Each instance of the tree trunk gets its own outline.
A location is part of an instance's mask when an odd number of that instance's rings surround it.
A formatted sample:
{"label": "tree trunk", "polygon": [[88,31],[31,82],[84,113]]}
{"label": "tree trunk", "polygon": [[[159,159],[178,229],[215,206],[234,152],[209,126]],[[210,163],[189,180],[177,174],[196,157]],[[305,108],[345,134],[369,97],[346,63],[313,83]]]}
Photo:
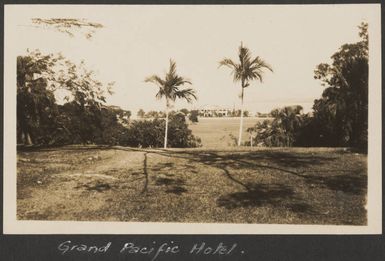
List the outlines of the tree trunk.
{"label": "tree trunk", "polygon": [[241,144],[242,138],[243,122],[243,110],[244,112],[243,104],[244,88],[242,83],[241,103],[241,108],[240,125],[239,131],[238,146],[242,145]]}
{"label": "tree trunk", "polygon": [[31,137],[28,131],[26,130],[22,130],[21,137],[22,137],[22,141],[24,145],[31,145],[33,144],[32,141]]}
{"label": "tree trunk", "polygon": [[166,117],[165,132],[164,145],[164,149],[168,148],[167,147],[168,131],[169,112],[169,102],[167,98],[166,105]]}
{"label": "tree trunk", "polygon": [[29,133],[27,133],[26,136],[26,141],[27,145],[32,145],[33,143],[31,137]]}

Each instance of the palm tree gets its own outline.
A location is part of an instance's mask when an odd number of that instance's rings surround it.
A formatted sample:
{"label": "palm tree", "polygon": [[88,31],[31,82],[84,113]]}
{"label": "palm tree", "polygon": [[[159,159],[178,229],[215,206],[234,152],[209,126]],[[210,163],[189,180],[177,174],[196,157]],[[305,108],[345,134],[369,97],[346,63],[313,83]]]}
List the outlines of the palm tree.
{"label": "palm tree", "polygon": [[169,113],[169,109],[172,101],[173,103],[177,98],[184,99],[190,103],[194,99],[196,100],[197,98],[194,90],[190,88],[180,89],[179,87],[185,84],[193,84],[189,80],[177,75],[176,70],[176,63],[170,58],[170,66],[169,70],[166,74],[164,79],[156,75],[149,76],[145,80],[145,82],[150,82],[156,84],[159,88],[159,90],[155,97],[158,99],[165,97],[166,101],[166,121],[164,143],[164,148],[167,148],[168,129]]}
{"label": "palm tree", "polygon": [[254,60],[251,56],[251,53],[247,47],[243,47],[242,41],[239,48],[239,52],[238,54],[240,63],[238,64],[230,59],[226,58],[219,62],[219,67],[226,66],[232,69],[233,78],[234,82],[241,81],[241,88],[242,88],[240,97],[241,99],[241,113],[239,133],[238,146],[241,146],[241,141],[243,125],[243,116],[244,110],[243,106],[244,94],[244,89],[250,85],[249,81],[256,80],[263,81],[263,77],[264,69],[267,69],[273,72],[272,67],[268,64],[258,56]]}

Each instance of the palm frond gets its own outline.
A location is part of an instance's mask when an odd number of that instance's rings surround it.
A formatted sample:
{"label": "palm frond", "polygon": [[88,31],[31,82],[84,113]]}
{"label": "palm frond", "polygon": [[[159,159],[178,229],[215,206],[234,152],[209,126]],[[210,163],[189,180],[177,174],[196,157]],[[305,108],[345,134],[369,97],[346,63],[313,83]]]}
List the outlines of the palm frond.
{"label": "palm frond", "polygon": [[159,88],[159,90],[156,95],[156,97],[158,100],[162,98],[164,96],[165,96],[164,88]]}
{"label": "palm frond", "polygon": [[233,72],[232,70],[233,80],[235,82],[237,82],[241,80],[243,75],[242,72],[243,71],[238,70],[234,70]]}
{"label": "palm frond", "polygon": [[239,64],[237,64],[233,61],[231,59],[225,58],[219,62],[219,66],[217,67],[226,66],[232,69],[237,69],[238,65]]}
{"label": "palm frond", "polygon": [[244,47],[241,44],[241,47],[239,49],[239,59],[242,67],[247,67],[250,63],[251,57],[251,53],[248,48]]}
{"label": "palm frond", "polygon": [[236,82],[240,80],[241,80],[242,74],[242,69],[240,64],[237,64],[233,61],[230,59],[226,58],[219,62],[219,67],[224,66],[228,67],[228,68],[232,69],[231,74],[232,76],[233,74],[233,81]]}
{"label": "palm frond", "polygon": [[175,93],[175,97],[182,99],[184,99],[188,102],[190,103],[194,100],[193,99],[197,100],[197,98],[196,94],[194,90],[190,88],[186,89],[184,89],[176,91]]}
{"label": "palm frond", "polygon": [[255,80],[253,79],[259,80],[262,84],[263,80],[263,76],[262,75],[263,71],[259,70],[251,70],[247,77],[248,80]]}
{"label": "palm frond", "polygon": [[176,73],[176,62],[173,60],[171,59],[169,60],[170,66],[168,74],[171,75],[175,75]]}
{"label": "palm frond", "polygon": [[273,71],[273,70],[271,66],[272,65],[270,65],[258,56],[249,64],[253,67],[251,68],[259,69],[263,69],[265,68],[271,71],[272,73]]}
{"label": "palm frond", "polygon": [[165,79],[166,83],[171,82],[174,78],[178,77],[176,73],[176,65],[175,60],[174,62],[171,58],[169,61],[169,70],[166,74]]}
{"label": "palm frond", "polygon": [[189,80],[176,74],[176,63],[170,58],[170,66],[168,71],[164,79],[163,79],[156,75],[151,76],[146,78],[144,82],[149,82],[157,84],[159,88],[159,90],[155,98],[160,99],[165,96],[167,100],[168,99],[174,101],[178,98],[186,99],[189,103],[194,99],[196,100],[197,98],[193,89],[179,89],[179,87],[185,84],[192,84],[190,80]]}
{"label": "palm frond", "polygon": [[158,76],[156,75],[151,75],[153,76],[146,77],[144,81],[146,82],[150,82],[158,85],[159,86],[163,86],[165,83],[165,81]]}
{"label": "palm frond", "polygon": [[167,81],[167,85],[170,86],[177,86],[175,87],[181,86],[185,84],[190,84],[191,86],[192,82],[191,81],[180,76],[176,75],[174,76],[176,77],[171,78]]}

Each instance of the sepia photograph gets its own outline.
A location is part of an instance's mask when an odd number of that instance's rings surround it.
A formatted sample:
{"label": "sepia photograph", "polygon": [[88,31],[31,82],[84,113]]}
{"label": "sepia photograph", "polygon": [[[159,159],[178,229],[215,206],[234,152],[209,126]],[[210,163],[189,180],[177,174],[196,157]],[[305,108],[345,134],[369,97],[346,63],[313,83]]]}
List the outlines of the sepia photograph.
{"label": "sepia photograph", "polygon": [[[5,56],[5,111],[4,230],[10,233],[75,233],[90,233],[92,224],[99,232],[156,232],[164,226],[167,233],[257,233],[264,231],[284,233],[290,224],[289,233],[344,233],[381,232],[381,49],[380,4],[360,5],[295,5],[287,6],[249,5],[121,5],[27,5],[5,6],[4,52]],[[62,224],[76,224],[69,229]]]}

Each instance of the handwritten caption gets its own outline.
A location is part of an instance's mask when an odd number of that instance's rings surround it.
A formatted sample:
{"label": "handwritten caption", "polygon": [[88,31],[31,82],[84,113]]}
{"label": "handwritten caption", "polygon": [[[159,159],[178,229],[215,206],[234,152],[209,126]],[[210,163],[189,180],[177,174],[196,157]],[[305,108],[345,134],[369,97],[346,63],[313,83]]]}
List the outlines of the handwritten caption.
{"label": "handwritten caption", "polygon": [[71,253],[106,254],[115,251],[120,255],[125,255],[129,256],[136,255],[148,256],[149,260],[153,261],[160,257],[180,254],[197,255],[195,256],[203,255],[222,256],[236,254],[244,254],[245,250],[239,250],[237,243],[227,244],[220,242],[217,244],[209,244],[205,242],[201,242],[195,243],[189,246],[182,246],[173,241],[163,242],[158,242],[154,241],[149,245],[140,245],[133,242],[127,242],[112,248],[113,242],[108,242],[100,246],[80,244],[68,240],[60,243],[57,248],[59,252],[63,255]]}

